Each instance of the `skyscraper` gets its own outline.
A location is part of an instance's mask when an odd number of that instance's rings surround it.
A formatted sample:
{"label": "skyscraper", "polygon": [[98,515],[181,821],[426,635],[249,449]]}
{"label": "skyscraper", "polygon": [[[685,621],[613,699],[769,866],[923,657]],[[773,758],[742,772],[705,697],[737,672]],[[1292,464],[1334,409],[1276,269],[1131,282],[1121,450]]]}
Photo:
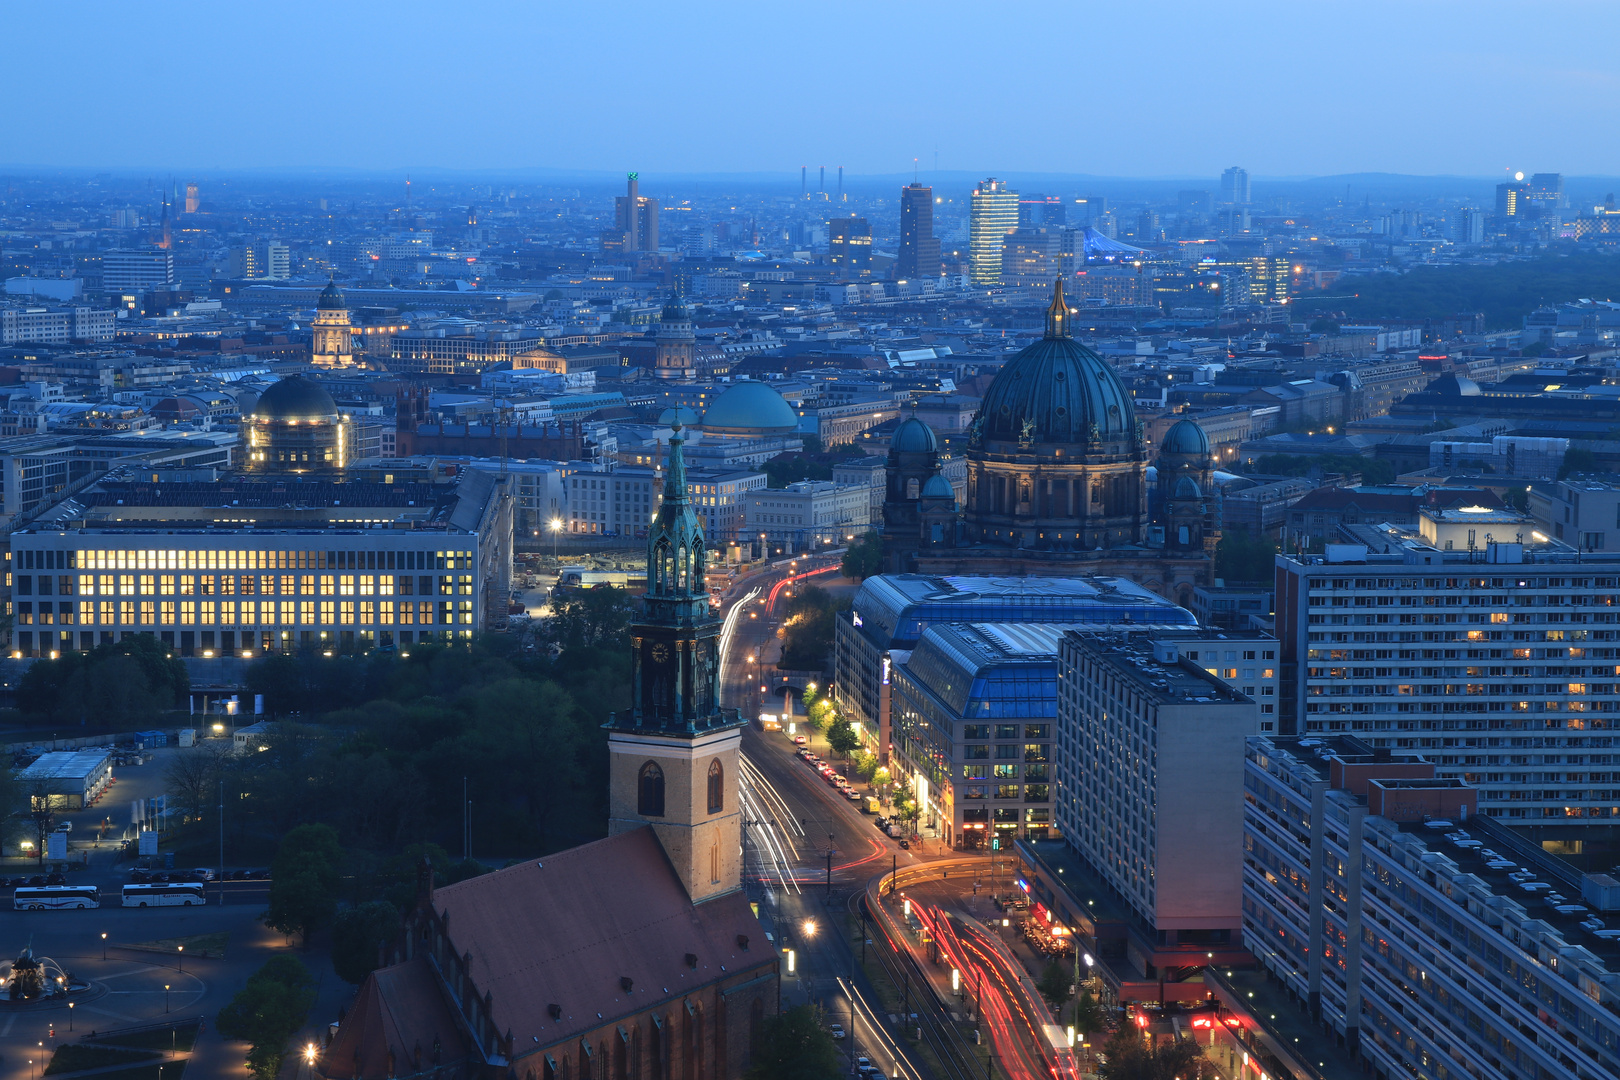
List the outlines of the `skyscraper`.
{"label": "skyscraper", "polygon": [[1523,173],[1517,173],[1514,181],[1496,185],[1496,194],[1495,213],[1498,218],[1510,218],[1522,216],[1528,212],[1531,189],[1529,184],[1523,182]]}
{"label": "skyscraper", "polygon": [[1018,194],[1010,190],[1004,182],[991,178],[977,185],[971,194],[969,240],[971,282],[976,285],[996,286],[1001,281],[1003,252],[1006,235],[1018,227],[1019,205]]}
{"label": "skyscraper", "polygon": [[829,220],[828,225],[829,257],[831,264],[850,275],[866,275],[870,273],[872,262],[872,240],[871,229],[867,219],[859,217],[842,217]]}
{"label": "skyscraper", "polygon": [[933,234],[932,223],[933,199],[931,187],[915,183],[902,188],[900,248],[896,264],[896,276],[901,279],[939,276],[941,269],[940,243]]}
{"label": "skyscraper", "polygon": [[1529,181],[1529,197],[1537,208],[1546,211],[1560,210],[1567,206],[1562,174],[1554,173],[1540,173],[1532,175]]}
{"label": "skyscraper", "polygon": [[1452,229],[1452,238],[1455,242],[1473,244],[1482,243],[1484,239],[1485,215],[1481,209],[1464,207],[1454,211],[1451,219]]}
{"label": "skyscraper", "polygon": [[1245,169],[1235,166],[1224,170],[1221,180],[1222,202],[1237,205],[1248,205],[1251,201],[1250,177]]}
{"label": "skyscraper", "polygon": [[188,183],[185,192],[184,212],[189,214],[198,212],[200,205],[198,185],[194,183]]}
{"label": "skyscraper", "polygon": [[627,179],[627,195],[615,199],[616,220],[613,238],[619,241],[611,245],[625,251],[657,251],[659,246],[658,221],[658,205],[655,199],[639,195],[639,173],[630,172]]}

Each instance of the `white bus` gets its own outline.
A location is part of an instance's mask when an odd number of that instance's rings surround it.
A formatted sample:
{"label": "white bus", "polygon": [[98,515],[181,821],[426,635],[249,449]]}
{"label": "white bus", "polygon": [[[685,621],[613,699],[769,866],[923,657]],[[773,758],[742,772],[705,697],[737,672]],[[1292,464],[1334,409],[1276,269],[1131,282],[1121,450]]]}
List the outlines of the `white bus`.
{"label": "white bus", "polygon": [[14,890],[14,907],[18,910],[31,910],[73,908],[94,908],[100,906],[99,890],[94,886],[80,885],[60,885],[62,886],[19,887]]}
{"label": "white bus", "polygon": [[123,886],[122,896],[123,906],[129,907],[205,905],[204,884],[199,882],[172,882],[170,883],[132,884]]}

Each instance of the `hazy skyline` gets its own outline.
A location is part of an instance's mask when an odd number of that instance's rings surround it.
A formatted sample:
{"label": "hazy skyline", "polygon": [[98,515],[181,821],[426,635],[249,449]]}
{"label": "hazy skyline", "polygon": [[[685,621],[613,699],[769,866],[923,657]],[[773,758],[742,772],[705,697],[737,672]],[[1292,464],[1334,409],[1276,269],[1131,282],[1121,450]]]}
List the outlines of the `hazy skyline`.
{"label": "hazy skyline", "polygon": [[458,170],[554,169],[680,173],[775,173],[842,164],[851,175],[933,171],[1078,173],[1125,177],[1213,176],[1234,163],[1261,177],[1376,172],[1499,177],[1511,169],[1620,176],[1620,150],[1608,136],[1620,114],[1620,74],[1604,47],[1620,27],[1620,6],[1564,3],[1533,19],[1521,3],[1334,3],[911,5],[829,3],[813,9],[739,4],[444,5],[404,2],[384,6],[335,4],[6,7],[0,14],[9,49],[14,103],[0,145],[0,168]]}

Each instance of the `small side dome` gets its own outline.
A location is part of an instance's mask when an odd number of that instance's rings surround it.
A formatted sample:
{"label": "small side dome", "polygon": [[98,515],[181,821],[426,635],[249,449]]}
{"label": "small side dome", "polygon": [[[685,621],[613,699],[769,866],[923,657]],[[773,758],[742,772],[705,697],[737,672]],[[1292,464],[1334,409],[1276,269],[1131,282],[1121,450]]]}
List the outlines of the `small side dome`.
{"label": "small side dome", "polygon": [[1183,476],[1177,481],[1174,491],[1174,498],[1181,499],[1196,499],[1202,497],[1201,489],[1195,480],[1190,476]]}
{"label": "small side dome", "polygon": [[333,282],[329,282],[328,286],[321,292],[316,306],[318,310],[347,310],[346,303],[341,292]]}
{"label": "small side dome", "polygon": [[913,415],[902,422],[897,428],[891,440],[891,447],[896,451],[904,453],[929,453],[936,452],[938,448],[937,438],[930,426]]}
{"label": "small side dome", "polygon": [[1210,454],[1210,444],[1207,434],[1201,426],[1191,419],[1182,419],[1170,427],[1160,446],[1160,453],[1204,456]]}
{"label": "small side dome", "polygon": [[946,499],[955,501],[955,493],[949,482],[941,474],[935,474],[926,482],[921,490],[921,497],[925,499]]}

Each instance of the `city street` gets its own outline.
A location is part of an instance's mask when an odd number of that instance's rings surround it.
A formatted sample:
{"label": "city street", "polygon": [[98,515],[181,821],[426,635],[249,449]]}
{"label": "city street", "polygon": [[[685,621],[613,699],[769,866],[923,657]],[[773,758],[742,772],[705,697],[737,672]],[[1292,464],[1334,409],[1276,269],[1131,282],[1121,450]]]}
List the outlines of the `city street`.
{"label": "city street", "polygon": [[[929,840],[903,848],[874,826],[876,821],[799,757],[785,724],[799,711],[797,687],[783,695],[772,664],[779,654],[777,605],[796,581],[808,581],[840,592],[856,586],[824,569],[828,561],[808,558],[739,579],[728,596],[722,670],[725,701],[751,715],[769,711],[784,718],[783,731],[767,731],[752,723],[744,735],[745,877],[778,927],[779,947],[792,952],[792,972],[784,958],[784,1005],[813,1001],[848,1035],[838,1043],[852,1065],[862,1055],[886,1075],[913,1078],[947,1075],[966,1080],[983,1075],[993,1051],[999,1075],[1034,1078],[1049,1075],[1051,1020],[1035,991],[1028,964],[1008,941],[1017,935],[990,900],[996,873],[1001,892],[1008,891],[1011,873],[1010,859],[966,858]],[[903,895],[881,902],[879,922],[869,925],[862,916],[893,872],[902,883]],[[800,727],[814,752],[849,776],[849,769],[816,733]],[[906,895],[915,900],[910,920],[902,914]],[[1068,1054],[1057,1066],[1073,1075],[1073,1057]],[[951,989],[951,968],[959,970],[957,992]],[[982,1043],[972,1041],[975,1027],[982,1028]]]}

